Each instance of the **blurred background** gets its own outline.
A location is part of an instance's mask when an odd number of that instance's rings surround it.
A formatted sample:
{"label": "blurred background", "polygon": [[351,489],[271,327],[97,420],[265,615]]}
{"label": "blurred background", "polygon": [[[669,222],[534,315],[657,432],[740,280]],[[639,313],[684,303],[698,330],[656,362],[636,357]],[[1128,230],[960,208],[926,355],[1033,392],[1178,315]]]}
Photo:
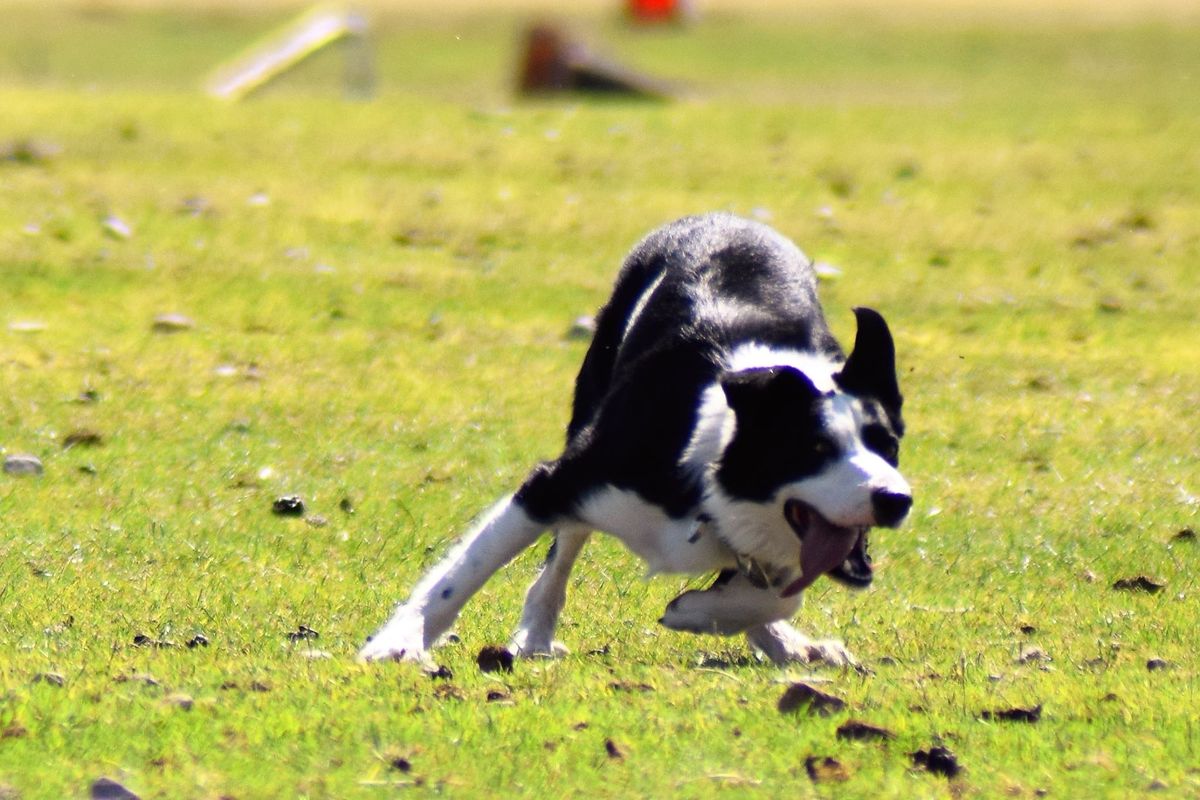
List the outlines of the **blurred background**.
{"label": "blurred background", "polygon": [[[1036,93],[1053,93],[1055,80],[1089,80],[1101,85],[1116,72],[1170,64],[1172,48],[1190,47],[1190,39],[1170,35],[1173,27],[1193,25],[1200,12],[1190,0],[1136,0],[1132,2],[933,0],[887,3],[868,0],[789,2],[785,0],[579,0],[567,4],[542,0],[444,0],[437,2],[368,0],[314,7],[353,14],[361,23],[360,34],[327,46],[280,73],[263,91],[303,95],[369,91],[381,99],[418,94],[471,103],[505,102],[517,80],[529,26],[547,21],[606,58],[668,82],[681,94],[776,101],[821,101],[844,95],[844,102],[948,101],[963,87],[982,90],[981,79],[1003,71]],[[218,67],[287,30],[312,4],[273,0],[240,3],[233,0],[6,0],[0,39],[0,83],[101,91],[137,90],[198,91]],[[1113,37],[1113,28],[1142,28],[1142,37]],[[960,73],[945,74],[946,56],[953,56]],[[1068,40],[1059,35],[1064,28],[1076,34]]]}

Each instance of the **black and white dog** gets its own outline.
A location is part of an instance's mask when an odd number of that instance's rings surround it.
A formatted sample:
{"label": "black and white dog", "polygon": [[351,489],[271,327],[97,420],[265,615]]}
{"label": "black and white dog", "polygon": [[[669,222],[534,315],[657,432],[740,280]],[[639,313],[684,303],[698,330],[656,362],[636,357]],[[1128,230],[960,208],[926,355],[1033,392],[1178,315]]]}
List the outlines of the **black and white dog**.
{"label": "black and white dog", "polygon": [[789,240],[763,225],[723,213],[681,219],[652,232],[628,255],[577,378],[565,450],[556,460],[538,465],[514,494],[500,501],[422,581],[360,653],[360,658],[427,661],[429,650],[487,579],[549,529],[555,537],[544,566],[529,590],[511,649],[520,656],[543,656],[566,652],[553,638],[572,566],[593,529],[613,534],[645,561],[651,573],[718,574],[709,589],[687,591],[669,604],[660,622],[671,629],[727,635],[744,632],[751,644],[777,663],[820,659],[840,665],[854,661],[838,641],[811,641],[786,623],[800,605],[802,591],[825,573],[851,586],[865,586],[873,577],[866,546],[869,527],[899,525],[912,505],[910,486],[897,470],[898,445],[904,429],[891,332],[878,312],[858,307],[856,345],[846,359],[821,314],[811,262]]}

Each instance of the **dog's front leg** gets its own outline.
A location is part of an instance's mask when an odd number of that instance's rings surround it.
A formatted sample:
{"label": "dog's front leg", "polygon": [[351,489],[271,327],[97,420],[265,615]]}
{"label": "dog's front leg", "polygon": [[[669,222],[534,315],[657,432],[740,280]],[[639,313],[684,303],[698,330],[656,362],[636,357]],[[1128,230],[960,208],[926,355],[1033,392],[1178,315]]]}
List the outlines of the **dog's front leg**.
{"label": "dog's front leg", "polygon": [[565,646],[553,639],[559,616],[565,602],[568,578],[575,562],[590,534],[587,527],[563,527],[556,530],[554,543],[538,576],[527,592],[520,623],[509,645],[510,652],[522,657],[561,656],[568,652]]}
{"label": "dog's front leg", "polygon": [[359,658],[367,661],[390,659],[425,662],[434,643],[452,624],[466,601],[497,571],[537,539],[544,527],[530,516],[522,505],[511,496],[497,503],[463,539],[415,588],[409,600],[398,607],[391,618],[361,649]]}
{"label": "dog's front leg", "polygon": [[767,656],[774,664],[782,666],[794,663],[824,663],[832,666],[851,667],[858,666],[858,662],[841,641],[829,639],[825,640],[811,640],[783,620],[747,628],[746,635],[749,644]]}

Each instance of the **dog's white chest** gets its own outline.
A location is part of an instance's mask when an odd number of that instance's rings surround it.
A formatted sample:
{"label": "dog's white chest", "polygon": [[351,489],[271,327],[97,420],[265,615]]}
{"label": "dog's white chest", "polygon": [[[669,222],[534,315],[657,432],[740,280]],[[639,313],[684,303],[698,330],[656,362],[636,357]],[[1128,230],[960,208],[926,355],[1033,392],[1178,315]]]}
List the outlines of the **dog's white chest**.
{"label": "dog's white chest", "polygon": [[659,507],[647,502],[634,492],[607,486],[588,497],[581,506],[580,515],[583,521],[596,529],[615,536],[646,562],[648,574],[663,573],[696,574],[720,569],[735,565],[734,554],[704,524],[693,518],[674,519],[665,514]]}

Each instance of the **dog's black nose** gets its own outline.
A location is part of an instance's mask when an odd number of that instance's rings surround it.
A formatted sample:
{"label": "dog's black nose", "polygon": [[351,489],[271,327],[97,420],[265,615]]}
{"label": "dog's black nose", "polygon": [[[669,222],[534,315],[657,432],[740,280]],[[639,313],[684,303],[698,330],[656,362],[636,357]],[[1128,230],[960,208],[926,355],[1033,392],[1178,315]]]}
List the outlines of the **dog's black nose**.
{"label": "dog's black nose", "polygon": [[884,490],[875,490],[871,496],[876,524],[887,527],[895,527],[906,517],[912,505],[912,497],[907,494],[896,493]]}

